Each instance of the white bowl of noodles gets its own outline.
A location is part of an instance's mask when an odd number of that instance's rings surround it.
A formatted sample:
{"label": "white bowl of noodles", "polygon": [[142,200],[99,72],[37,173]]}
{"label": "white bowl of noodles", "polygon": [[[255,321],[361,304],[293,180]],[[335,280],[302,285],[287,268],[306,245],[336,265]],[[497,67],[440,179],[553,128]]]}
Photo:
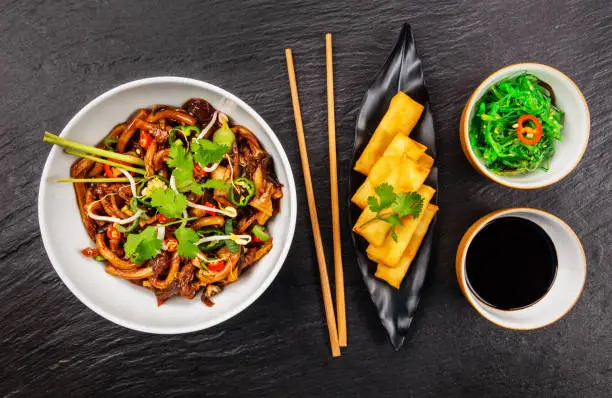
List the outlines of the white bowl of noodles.
{"label": "white bowl of noodles", "polygon": [[295,184],[288,159],[277,137],[265,121],[247,104],[227,91],[208,83],[180,77],[158,77],[134,81],[115,88],[101,95],[88,104],[75,115],[61,132],[60,136],[89,145],[95,145],[117,124],[127,119],[136,109],[158,104],[180,105],[190,98],[204,98],[216,108],[225,113],[234,121],[249,128],[273,159],[277,179],[284,185],[280,211],[268,224],[268,230],[275,240],[273,249],[243,274],[238,281],[229,285],[215,298],[213,307],[206,307],[198,298],[190,300],[180,297],[169,300],[162,306],[157,307],[155,296],[149,291],[126,280],[107,274],[101,264],[80,254],[82,249],[93,245],[82,223],[72,184],[49,182],[49,179],[68,176],[74,158],[57,147],[52,148],[45,164],[40,183],[38,210],[42,239],[52,265],[65,284],[82,302],[95,312],[113,322],[131,329],[150,333],[171,334],[197,331],[216,325],[239,313],[255,301],[273,281],[287,256],[295,230],[297,207]]}

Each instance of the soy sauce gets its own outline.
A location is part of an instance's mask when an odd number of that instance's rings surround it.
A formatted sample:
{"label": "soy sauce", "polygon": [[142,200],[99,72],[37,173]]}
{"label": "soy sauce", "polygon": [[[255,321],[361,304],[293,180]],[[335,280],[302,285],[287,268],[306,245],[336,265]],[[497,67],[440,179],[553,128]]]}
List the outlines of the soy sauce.
{"label": "soy sauce", "polygon": [[473,239],[467,251],[466,264],[466,276],[469,287],[475,295],[490,306],[503,310],[514,310],[524,308],[540,300],[549,290],[555,278],[557,270],[557,254],[552,240],[540,226],[529,220],[517,217],[503,217],[495,219],[486,225]]}

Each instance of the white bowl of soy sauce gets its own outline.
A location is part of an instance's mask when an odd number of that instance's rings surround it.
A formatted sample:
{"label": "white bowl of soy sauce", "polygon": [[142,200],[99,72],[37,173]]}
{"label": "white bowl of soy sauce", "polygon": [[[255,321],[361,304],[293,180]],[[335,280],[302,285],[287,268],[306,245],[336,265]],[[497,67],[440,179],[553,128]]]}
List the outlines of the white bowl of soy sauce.
{"label": "white bowl of soy sauce", "polygon": [[463,236],[457,252],[456,265],[457,278],[462,292],[473,307],[488,320],[502,327],[520,330],[536,329],[553,323],[569,312],[580,296],[586,280],[586,260],[580,240],[571,228],[559,218],[547,212],[531,208],[510,208],[491,213],[476,221]]}

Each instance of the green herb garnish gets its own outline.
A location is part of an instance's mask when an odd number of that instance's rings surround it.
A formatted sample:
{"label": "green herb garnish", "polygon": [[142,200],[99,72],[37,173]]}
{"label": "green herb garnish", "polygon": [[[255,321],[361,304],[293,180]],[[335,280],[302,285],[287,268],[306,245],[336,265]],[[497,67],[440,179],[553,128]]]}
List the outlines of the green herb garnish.
{"label": "green herb garnish", "polygon": [[182,256],[186,258],[195,258],[199,252],[198,248],[195,244],[199,239],[199,235],[192,229],[181,225],[175,232],[174,234],[178,241],[178,246],[177,253]]}
{"label": "green herb garnish", "polygon": [[191,150],[193,154],[195,161],[199,163],[201,166],[205,167],[211,164],[219,162],[223,159],[224,156],[229,150],[231,148],[225,145],[220,145],[206,139],[202,139],[197,141],[194,140],[191,145]]}
{"label": "green herb garnish", "polygon": [[103,144],[107,150],[115,152],[114,151],[114,149],[111,144],[116,144],[118,140],[117,139],[117,138],[108,137],[103,140]]}
{"label": "green herb garnish", "polygon": [[[198,234],[202,237],[213,236],[220,236],[225,234],[221,229],[211,227],[207,227],[200,230],[198,230]],[[218,241],[213,241],[204,243],[200,245],[200,249],[205,252],[209,252],[213,250],[217,249],[224,245],[224,241],[220,240]]]}
{"label": "green herb garnish", "polygon": [[171,143],[170,151],[167,163],[170,167],[174,168],[171,175],[174,177],[177,189],[182,192],[190,191],[196,182],[193,175],[193,171],[194,167],[192,154],[185,148],[180,140],[177,140]]}
{"label": "green herb garnish", "polygon": [[[193,141],[191,145],[191,152],[185,148],[179,139],[171,143],[169,157],[167,162],[169,166],[173,168],[172,174],[174,177],[177,189],[181,192],[186,192],[190,191],[199,195],[203,194],[203,189],[225,189],[229,188],[228,184],[221,180],[209,180],[202,184],[199,184],[194,176],[194,159],[202,165],[207,165],[210,163],[215,163],[222,160],[224,155],[227,151],[227,147],[217,145],[207,140]],[[202,163],[201,161],[210,162],[208,163]]]}
{"label": "green herb garnish", "polygon": [[421,212],[423,207],[423,199],[421,195],[416,192],[411,192],[395,193],[392,186],[387,183],[383,183],[374,189],[377,196],[372,196],[368,197],[368,208],[377,215],[360,226],[362,227],[375,220],[379,220],[391,224],[391,236],[393,240],[397,242],[396,227],[403,225],[401,219],[409,215],[416,219]]}
{"label": "green herb garnish", "polygon": [[[228,239],[224,241],[226,245],[231,253],[237,253],[241,250],[237,243],[232,240]],[[233,234],[233,229],[232,220],[228,219],[225,224],[225,231],[226,235],[230,235]]]}
{"label": "green herb garnish", "polygon": [[199,185],[200,185],[200,187],[207,189],[227,189],[232,185],[230,184],[224,180],[216,179],[210,179]]}
{"label": "green herb garnish", "polygon": [[185,196],[169,188],[165,189],[156,189],[151,192],[151,205],[155,207],[164,215],[169,218],[176,218],[181,216],[187,205],[187,200]]}
{"label": "green herb garnish", "polygon": [[146,260],[156,257],[162,246],[162,241],[157,238],[157,227],[149,226],[141,232],[137,234],[129,234],[124,246],[125,252],[133,262],[139,264]]}

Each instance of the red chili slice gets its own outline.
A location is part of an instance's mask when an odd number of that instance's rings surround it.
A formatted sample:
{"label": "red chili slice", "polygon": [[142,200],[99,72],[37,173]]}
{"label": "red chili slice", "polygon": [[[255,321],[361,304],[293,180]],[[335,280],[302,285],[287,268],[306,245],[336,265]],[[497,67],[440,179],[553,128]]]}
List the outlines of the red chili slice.
{"label": "red chili slice", "polygon": [[115,225],[109,225],[106,233],[108,238],[111,239],[116,240],[121,238],[121,233],[113,226]]}
{"label": "red chili slice", "polygon": [[107,177],[111,178],[115,178],[121,176],[122,176],[122,174],[118,168],[109,166],[110,165],[104,164],[103,168]]}
{"label": "red chili slice", "polygon": [[209,175],[209,173],[205,171],[204,170],[200,165],[196,163],[194,167],[194,175],[198,178],[205,177]]}
{"label": "red chili slice", "polygon": [[[203,205],[211,208],[216,208],[215,205],[208,201],[207,200]],[[217,212],[207,210],[207,211],[204,212],[208,215],[214,216],[216,213]]]}
{"label": "red chili slice", "polygon": [[223,260],[218,260],[220,261],[211,262],[207,264],[207,268],[211,271],[216,272],[218,272],[224,269],[225,265],[225,261]]}
{"label": "red chili slice", "polygon": [[139,143],[142,148],[147,149],[151,145],[152,141],[153,140],[151,135],[147,133],[143,132],[141,132],[140,135]]}
{"label": "red chili slice", "polygon": [[[521,142],[527,145],[534,145],[538,143],[542,137],[542,126],[539,120],[534,116],[529,114],[525,114],[520,116],[517,122],[516,132],[518,137]],[[535,128],[530,127],[525,125],[526,121],[530,121],[535,124]]]}
{"label": "red chili slice", "polygon": [[93,258],[99,255],[99,253],[98,249],[89,247],[87,248],[86,248],[81,252],[84,256]]}

